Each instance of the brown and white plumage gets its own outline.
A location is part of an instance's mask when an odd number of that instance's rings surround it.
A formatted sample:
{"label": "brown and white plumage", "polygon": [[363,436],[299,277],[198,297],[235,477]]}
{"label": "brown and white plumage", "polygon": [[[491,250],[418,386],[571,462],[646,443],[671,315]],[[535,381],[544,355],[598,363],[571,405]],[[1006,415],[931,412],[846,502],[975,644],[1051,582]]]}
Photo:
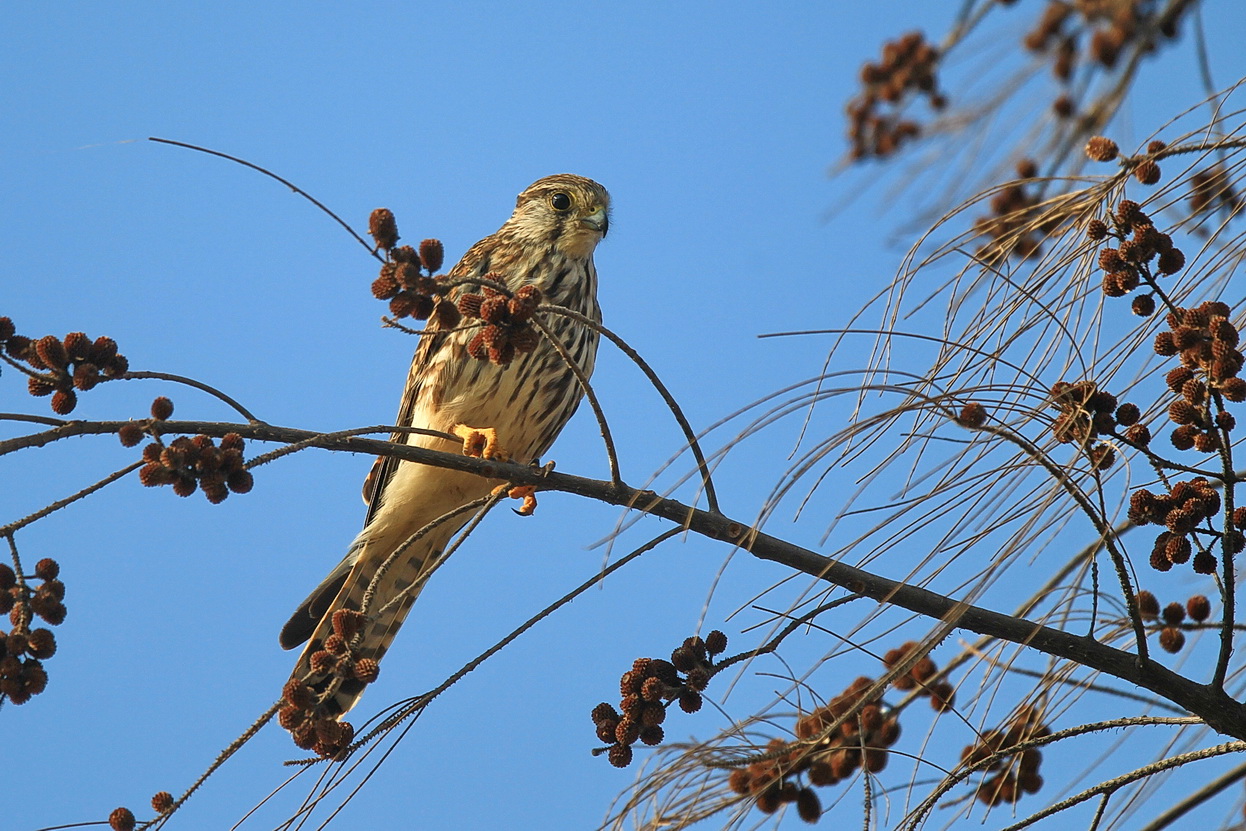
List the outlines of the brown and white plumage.
{"label": "brown and white plumage", "polygon": [[[447,331],[434,316],[420,339],[409,372],[396,424],[450,433],[458,425],[494,429],[515,462],[529,463],[545,453],[575,410],[583,393],[572,371],[546,338],[505,366],[470,357],[467,348],[477,329],[463,324]],[[599,183],[564,173],[538,180],[519,195],[513,215],[497,232],[472,246],[448,275],[449,281],[500,274],[512,291],[529,284],[539,289],[545,302],[569,307],[592,319],[600,320],[593,250],[608,229],[609,196]],[[291,677],[302,681],[311,675],[310,658],[332,633],[331,617],[337,609],[358,609],[380,565],[411,536],[438,517],[489,493],[495,483],[469,474],[389,459],[382,460],[364,490],[369,504],[365,526],[340,564],[304,602],[281,632],[281,645],[288,649],[308,640]],[[449,520],[414,543],[388,566],[366,611],[369,618],[350,656],[352,661],[383,656],[419,592],[418,586],[387,610],[383,607],[412,585],[469,517],[470,511]],[[563,316],[548,316],[546,323],[586,375],[592,373],[598,341],[597,333]],[[352,708],[364,685],[347,678],[312,679],[312,688],[324,697],[316,711],[334,717]],[[449,452],[461,452],[461,444],[434,437],[396,433],[391,440]],[[450,298],[479,290],[467,285]]]}

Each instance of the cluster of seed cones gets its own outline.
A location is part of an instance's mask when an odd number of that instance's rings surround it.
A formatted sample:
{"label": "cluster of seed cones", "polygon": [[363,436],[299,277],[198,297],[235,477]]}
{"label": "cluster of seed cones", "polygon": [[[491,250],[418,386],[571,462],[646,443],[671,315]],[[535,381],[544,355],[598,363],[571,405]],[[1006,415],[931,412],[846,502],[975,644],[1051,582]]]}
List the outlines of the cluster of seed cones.
{"label": "cluster of seed cones", "polygon": [[341,721],[324,711],[320,704],[336,690],[336,681],[349,680],[365,685],[376,680],[379,674],[379,663],[372,658],[353,658],[352,647],[366,622],[366,616],[358,611],[340,608],[332,615],[332,633],[325,641],[322,648],[311,654],[310,661],[313,679],[290,679],[283,689],[283,705],[278,714],[278,720],[282,727],[290,731],[295,744],[324,758],[341,758],[354,740],[354,728],[349,722]]}
{"label": "cluster of seed cones", "polygon": [[[0,564],[0,613],[7,612],[12,628],[7,633],[0,629],[0,695],[15,704],[23,704],[46,689],[48,677],[42,662],[56,654],[56,640],[50,629],[30,627],[33,618],[37,617],[54,626],[64,622],[66,611],[63,601],[65,588],[59,577],[59,566],[54,559],[44,558],[36,564],[33,576],[18,581],[17,574],[8,565]],[[36,589],[29,585],[33,578],[42,582]]]}
{"label": "cluster of seed cones", "polygon": [[683,711],[689,713],[698,712],[703,704],[702,694],[716,669],[712,658],[726,649],[727,639],[724,633],[715,629],[704,639],[692,636],[672,652],[670,661],[652,658],[639,658],[620,680],[620,712],[606,702],[596,705],[591,714],[598,739],[609,745],[597,752],[606,752],[611,765],[624,768],[632,762],[633,746],[638,740],[647,745],[660,745],[665,735],[662,726],[668,705],[677,701]]}
{"label": "cluster of seed cones", "polygon": [[964,748],[961,755],[962,763],[968,765],[986,763],[984,769],[990,774],[977,790],[976,797],[980,802],[991,806],[1003,803],[1016,803],[1024,793],[1036,793],[1044,782],[1038,771],[1042,760],[1041,751],[1034,747],[1018,748],[1018,744],[1045,737],[1050,734],[1050,729],[1042,722],[1040,713],[1035,709],[1027,707],[1017,714],[1005,728],[985,731],[978,742]]}
{"label": "cluster of seed cones", "polygon": [[62,338],[50,335],[35,339],[17,334],[12,319],[0,316],[0,346],[9,357],[28,366],[28,387],[30,394],[38,397],[51,396],[51,409],[61,415],[69,415],[77,406],[77,393],[93,389],[98,383],[123,376],[130,368],[127,359],[117,351],[117,343],[112,339],[104,336],[93,340],[81,332],[70,333]]}

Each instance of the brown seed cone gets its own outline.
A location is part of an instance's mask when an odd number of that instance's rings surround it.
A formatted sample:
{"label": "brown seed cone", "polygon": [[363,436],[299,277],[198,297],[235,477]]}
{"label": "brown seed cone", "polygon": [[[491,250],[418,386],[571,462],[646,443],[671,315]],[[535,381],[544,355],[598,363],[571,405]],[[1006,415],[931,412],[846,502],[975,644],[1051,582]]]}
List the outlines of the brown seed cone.
{"label": "brown seed cone", "polygon": [[374,682],[379,675],[379,664],[375,659],[364,658],[357,661],[353,666],[352,673],[355,678],[363,683],[368,684]]}
{"label": "brown seed cone", "polygon": [[1185,263],[1185,257],[1183,252],[1177,248],[1171,248],[1160,254],[1157,266],[1159,272],[1166,275],[1171,275],[1176,273],[1184,267]]}
{"label": "brown seed cone", "polygon": [[59,564],[53,558],[42,558],[36,563],[34,571],[36,577],[41,580],[46,581],[56,580],[59,576],[60,570]]}
{"label": "brown seed cone", "polygon": [[371,291],[374,297],[379,300],[390,300],[400,291],[401,287],[392,272],[392,264],[387,263],[380,274],[371,285]]}
{"label": "brown seed cone", "polygon": [[249,471],[245,470],[237,470],[229,473],[226,479],[226,484],[229,490],[234,493],[243,494],[250,492],[254,484],[253,474]]}
{"label": "brown seed cone", "polygon": [[328,651],[323,649],[313,653],[310,657],[309,662],[310,668],[315,675],[326,675],[332,673],[337,665],[338,659]]}
{"label": "brown seed cone", "polygon": [[296,745],[302,749],[310,751],[315,747],[317,740],[315,726],[314,722],[310,720],[305,720],[290,731],[292,739]]}
{"label": "brown seed cone", "polygon": [[1159,641],[1161,648],[1170,653],[1177,653],[1182,649],[1185,643],[1185,634],[1178,628],[1169,626],[1162,629],[1160,633]]}
{"label": "brown seed cone", "polygon": [[38,397],[42,397],[50,395],[56,390],[56,386],[53,382],[43,378],[29,377],[27,381],[28,391],[32,396]]}
{"label": "brown seed cone", "polygon": [[694,713],[700,710],[703,702],[701,694],[693,690],[684,690],[679,696],[679,707],[686,713]]}
{"label": "brown seed cone", "polygon": [[160,791],[153,795],[151,802],[153,810],[158,814],[163,814],[171,811],[174,805],[174,798],[168,791]]}
{"label": "brown seed cone", "polygon": [[1134,175],[1138,182],[1145,185],[1153,185],[1160,181],[1161,175],[1161,171],[1159,165],[1150,159],[1137,165],[1134,170]]}
{"label": "brown seed cone", "polygon": [[1088,141],[1085,147],[1086,156],[1093,161],[1104,162],[1110,161],[1118,157],[1119,149],[1115,141],[1103,136],[1093,136]]}
{"label": "brown seed cone", "polygon": [[820,759],[811,763],[807,773],[809,781],[812,785],[819,786],[826,786],[835,784],[840,780],[835,776],[830,764]]}
{"label": "brown seed cone", "polygon": [[420,260],[424,267],[431,273],[438,271],[442,266],[444,259],[444,246],[438,239],[425,239],[420,243],[419,250]]}
{"label": "brown seed cone", "polygon": [[626,715],[617,725],[615,736],[617,742],[624,745],[629,745],[634,743],[639,737],[641,729],[641,723]]}
{"label": "brown seed cone", "polygon": [[166,420],[170,418],[174,411],[174,406],[172,401],[168,397],[160,396],[152,400],[151,409],[152,418],[159,420]]}
{"label": "brown seed cone", "polygon": [[34,342],[35,352],[48,369],[64,370],[68,363],[68,355],[61,340],[54,336],[48,335]]}
{"label": "brown seed cone", "polygon": [[653,725],[642,727],[639,734],[640,741],[644,744],[650,746],[660,745],[664,738],[664,732],[662,726]]}
{"label": "brown seed cone", "polygon": [[122,426],[118,432],[118,437],[121,444],[125,447],[134,447],[141,442],[144,434],[141,426],[133,421]]}
{"label": "brown seed cone", "polygon": [[748,770],[743,768],[737,768],[732,771],[728,778],[728,787],[735,793],[742,795],[747,795],[750,791],[750,785],[751,777]]}
{"label": "brown seed cone", "polygon": [[66,390],[62,389],[56,391],[53,395],[51,401],[51,409],[58,414],[63,415],[69,415],[76,407],[77,401],[77,397],[72,389]]}
{"label": "brown seed cone", "polygon": [[54,634],[48,629],[41,628],[31,631],[27,639],[26,649],[32,657],[42,660],[52,657],[56,651],[56,644]]}
{"label": "brown seed cone", "polygon": [[618,768],[622,768],[627,766],[632,762],[633,752],[631,746],[626,744],[615,744],[610,749],[608,753],[608,757],[610,764]]}
{"label": "brown seed cone", "polygon": [[198,487],[197,481],[191,477],[182,475],[176,477],[172,483],[173,490],[179,497],[188,497],[194,494]]}
{"label": "brown seed cone", "polygon": [[1216,572],[1218,567],[1218,563],[1215,556],[1206,551],[1200,551],[1195,554],[1192,563],[1192,567],[1195,572],[1201,574],[1212,574]]}
{"label": "brown seed cone", "polygon": [[394,215],[388,208],[377,208],[371,212],[369,219],[369,233],[373,238],[378,248],[389,250],[395,246],[399,238]]}
{"label": "brown seed cone", "polygon": [[617,719],[610,718],[606,718],[596,722],[596,736],[601,742],[611,743],[615,743],[615,732],[617,728]]}
{"label": "brown seed cone", "polygon": [[1181,603],[1174,602],[1169,604],[1163,609],[1162,614],[1163,619],[1166,624],[1173,626],[1180,624],[1185,619],[1185,610]]}
{"label": "brown seed cone", "polygon": [[309,686],[296,679],[289,679],[283,687],[283,699],[291,705],[298,708],[306,708],[311,706],[313,698],[313,692]]}
{"label": "brown seed cone", "polygon": [[118,807],[111,812],[108,820],[109,826],[112,831],[132,831],[136,826],[136,821],[134,815],[128,808],[122,807]]}
{"label": "brown seed cone", "polygon": [[342,608],[335,611],[332,616],[331,623],[334,634],[347,641],[354,637],[361,629],[366,620],[366,616],[355,610]]}
{"label": "brown seed cone", "polygon": [[962,408],[956,420],[961,425],[970,428],[978,428],[984,425],[988,415],[984,406],[976,402],[970,402]]}
{"label": "brown seed cone", "polygon": [[84,392],[91,390],[99,383],[100,377],[98,368],[94,365],[89,363],[81,363],[75,367],[72,376],[72,382],[75,388]]}
{"label": "brown seed cone", "polygon": [[710,656],[714,656],[720,654],[726,650],[728,642],[727,636],[719,630],[713,630],[705,637],[705,643],[707,651]]}

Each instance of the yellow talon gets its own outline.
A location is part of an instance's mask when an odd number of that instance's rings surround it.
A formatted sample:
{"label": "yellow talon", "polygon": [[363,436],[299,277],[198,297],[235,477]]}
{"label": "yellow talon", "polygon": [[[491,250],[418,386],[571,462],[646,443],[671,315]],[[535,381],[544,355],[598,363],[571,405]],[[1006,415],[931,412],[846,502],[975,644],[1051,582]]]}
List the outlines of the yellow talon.
{"label": "yellow talon", "polygon": [[457,424],[451,429],[453,434],[463,440],[463,455],[478,457],[488,460],[509,461],[510,453],[500,444],[495,428],[475,428],[462,424]]}
{"label": "yellow talon", "polygon": [[507,494],[510,498],[523,500],[523,505],[515,512],[522,516],[531,516],[536,509],[537,503],[535,495],[536,489],[532,484],[512,487]]}

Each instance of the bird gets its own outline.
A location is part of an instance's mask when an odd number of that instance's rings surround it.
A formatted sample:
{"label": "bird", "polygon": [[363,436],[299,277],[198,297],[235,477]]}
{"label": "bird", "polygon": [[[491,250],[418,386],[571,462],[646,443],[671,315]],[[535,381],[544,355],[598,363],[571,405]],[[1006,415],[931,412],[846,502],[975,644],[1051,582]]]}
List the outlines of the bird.
{"label": "bird", "polygon": [[[364,526],[342,560],[300,605],[280,633],[280,645],[288,650],[306,642],[286,688],[286,698],[301,699],[286,725],[300,739],[294,725],[338,720],[355,705],[380,662],[413,605],[428,570],[474,512],[452,513],[489,494],[499,482],[462,472],[382,456],[364,486],[368,506]],[[599,338],[597,330],[569,316],[551,314],[543,319],[550,335],[535,339],[530,351],[514,354],[507,363],[486,359],[472,341],[482,331],[478,321],[430,318],[415,349],[395,424],[401,428],[421,428],[463,438],[464,442],[408,431],[393,433],[392,441],[447,452],[465,452],[466,445],[486,439],[483,456],[533,464],[545,454],[577,408],[583,393],[581,382],[548,337],[558,339],[585,379],[593,372]],[[601,321],[593,253],[609,230],[610,196],[601,184],[581,176],[560,173],[537,180],[519,194],[514,211],[498,231],[474,244],[445,276],[445,285],[456,286],[443,302],[456,302],[467,293],[482,291],[474,281],[501,281],[511,293],[533,286],[544,303],[566,307],[595,322]],[[362,615],[358,614],[371,587],[372,594]],[[353,673],[343,663],[370,669]],[[331,639],[345,627],[348,638]],[[445,519],[430,530],[425,527],[441,518]],[[336,651],[330,660],[326,644]]]}

